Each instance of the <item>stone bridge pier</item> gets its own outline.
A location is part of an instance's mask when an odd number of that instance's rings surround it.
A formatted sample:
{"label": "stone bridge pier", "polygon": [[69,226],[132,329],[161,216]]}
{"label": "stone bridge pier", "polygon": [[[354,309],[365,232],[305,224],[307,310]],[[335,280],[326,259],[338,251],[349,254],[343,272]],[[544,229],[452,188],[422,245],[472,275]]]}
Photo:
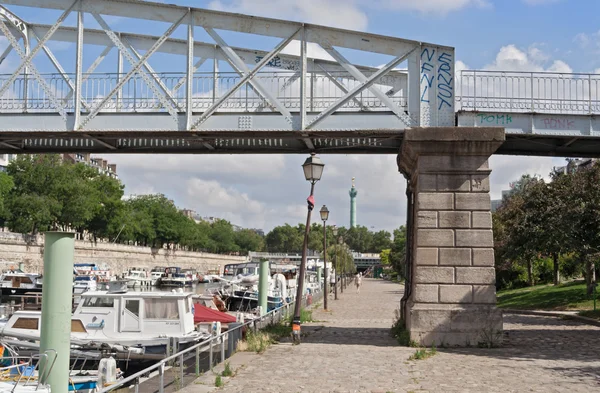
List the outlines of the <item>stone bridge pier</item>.
{"label": "stone bridge pier", "polygon": [[489,176],[488,158],[498,149],[505,139],[504,128],[433,127],[429,128],[415,128],[406,130],[398,162],[399,170],[407,179],[408,212],[407,223],[407,276],[406,291],[401,303],[401,313],[412,340],[424,345],[471,346],[498,342],[502,334],[502,313],[496,307],[495,278]]}

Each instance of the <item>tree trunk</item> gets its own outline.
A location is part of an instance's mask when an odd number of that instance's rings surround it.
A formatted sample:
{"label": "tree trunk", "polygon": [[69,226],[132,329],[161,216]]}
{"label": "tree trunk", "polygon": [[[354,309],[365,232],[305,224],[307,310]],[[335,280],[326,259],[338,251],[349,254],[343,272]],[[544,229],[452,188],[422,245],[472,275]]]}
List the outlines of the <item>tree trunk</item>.
{"label": "tree trunk", "polygon": [[554,285],[559,285],[560,283],[559,261],[559,257],[557,253],[554,253],[553,256],[553,260],[554,276],[553,274],[554,281]]}
{"label": "tree trunk", "polygon": [[594,285],[596,281],[595,272],[595,265],[592,259],[588,257],[586,260],[586,280],[587,294],[592,296],[594,288]]}
{"label": "tree trunk", "polygon": [[527,261],[527,266],[528,284],[530,286],[534,286],[533,271],[533,266],[532,261],[533,260],[529,259]]}

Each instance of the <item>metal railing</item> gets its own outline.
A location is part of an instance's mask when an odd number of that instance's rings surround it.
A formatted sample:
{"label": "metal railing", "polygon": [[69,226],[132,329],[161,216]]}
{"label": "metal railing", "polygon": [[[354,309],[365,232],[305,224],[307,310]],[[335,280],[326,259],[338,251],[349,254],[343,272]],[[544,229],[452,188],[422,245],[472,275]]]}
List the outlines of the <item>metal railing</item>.
{"label": "metal railing", "polygon": [[460,76],[456,109],[466,111],[489,111],[529,113],[592,114],[600,113],[600,74],[592,74],[543,72],[514,72],[471,70],[462,70]]}
{"label": "metal railing", "polygon": [[[194,377],[200,376],[201,371],[200,367],[201,361],[200,356],[203,351],[209,351],[209,371],[215,365],[214,360],[214,354],[215,346],[220,346],[220,359],[219,363],[223,362],[236,351],[236,343],[227,345],[234,350],[226,354],[225,347],[225,341],[236,335],[241,339],[242,328],[250,328],[255,332],[269,325],[280,322],[290,316],[290,307],[293,311],[294,303],[288,303],[280,307],[271,311],[260,317],[253,319],[224,332],[176,353],[166,357],[155,364],[145,369],[135,373],[123,379],[112,385],[103,388],[99,393],[105,393],[128,386],[133,383],[134,387],[135,393],[139,393],[140,380],[143,376],[148,375],[154,372],[158,372],[159,382],[158,393],[164,393],[165,383],[165,372],[169,364],[177,362],[179,367],[178,374],[175,379],[179,381],[179,388],[184,388],[185,369],[191,366],[185,366],[185,361],[190,359],[192,354],[194,354]],[[320,291],[312,295],[313,302],[317,302],[322,296],[324,292]],[[303,305],[307,306],[307,295],[303,299]]]}
{"label": "metal railing", "polygon": [[[328,107],[341,97],[361,83],[346,72],[313,72],[306,75],[306,93],[307,107],[308,111],[320,111]],[[12,84],[8,90],[0,100],[0,112],[56,112],[57,108],[36,79],[30,76],[21,75]],[[140,75],[136,73],[104,106],[101,112],[160,112],[165,110],[158,98]],[[227,73],[221,72],[214,77],[213,73],[197,73],[193,75],[192,92],[192,107],[195,112],[203,112],[240,81],[241,77],[236,73]],[[292,111],[300,109],[300,74],[292,71],[258,73],[254,79],[270,92],[287,108]],[[83,111],[93,108],[109,94],[125,74],[107,73],[83,74],[81,82]],[[250,83],[245,83],[219,108],[218,112],[252,112],[271,111],[271,106],[253,87]],[[166,94],[168,103],[182,113],[186,109],[186,73],[158,73],[150,74],[159,90]],[[55,74],[41,74],[50,90],[67,111],[74,111],[73,92],[71,88],[75,80],[75,74]],[[406,107],[407,103],[406,79],[391,75],[385,75],[377,81],[376,86],[384,92],[389,92],[391,100],[400,107]],[[389,110],[368,88],[341,107],[338,111],[385,111]],[[0,87],[8,80],[11,75],[0,75]]]}

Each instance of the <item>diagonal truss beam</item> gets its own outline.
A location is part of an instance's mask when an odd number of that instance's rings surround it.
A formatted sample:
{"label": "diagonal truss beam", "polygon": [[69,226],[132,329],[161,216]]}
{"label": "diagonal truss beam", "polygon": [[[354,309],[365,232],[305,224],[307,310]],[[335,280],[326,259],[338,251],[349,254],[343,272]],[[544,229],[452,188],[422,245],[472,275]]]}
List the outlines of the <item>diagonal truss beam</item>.
{"label": "diagonal truss beam", "polygon": [[[67,116],[64,106],[59,102],[51,89],[32,63],[28,65],[28,69],[34,76],[44,91],[46,95],[66,122]],[[22,60],[21,66],[31,60],[20,47],[16,39],[0,17],[0,29],[5,35],[14,49],[18,54]],[[22,67],[4,84],[0,90],[0,96],[1,98],[16,79],[15,75],[17,75],[23,67]]]}
{"label": "diagonal truss beam", "polygon": [[[157,74],[147,61],[143,61],[143,68],[145,68],[149,75],[154,81],[161,89],[166,97],[174,107],[178,107],[177,103],[173,97],[171,91],[167,87],[160,79]],[[137,61],[141,61],[142,57],[126,38],[123,38],[123,41],[131,51],[137,60]]]}
{"label": "diagonal truss beam", "polygon": [[[55,68],[67,84],[71,91],[68,96],[71,96],[75,90],[75,86],[72,80],[68,76],[66,72],[57,59],[51,49],[44,45],[43,44],[42,48],[46,55],[49,59],[51,63]],[[35,29],[29,29],[35,39],[39,42],[40,38],[35,31]],[[82,100],[81,103],[89,111],[90,107],[88,103]]]}
{"label": "diagonal truss beam", "polygon": [[237,66],[244,72],[244,76],[226,93],[213,103],[196,121],[191,127],[192,130],[202,123],[210,116],[236,91],[246,82],[251,83],[255,89],[268,99],[278,108],[281,114],[283,114],[291,125],[292,120],[291,113],[266,89],[258,82],[251,79],[284,48],[289,44],[300,30],[295,31],[292,35],[282,41],[251,70],[248,69],[242,60],[224,41],[213,29],[206,29],[209,35],[215,39],[232,64]]}
{"label": "diagonal truss beam", "polygon": [[[186,83],[187,79],[187,77],[182,77],[174,86],[171,90],[170,93],[173,97],[177,92],[181,86]],[[199,60],[193,65],[193,69],[192,73],[196,72],[207,60],[207,58],[203,58]]]}
{"label": "diagonal truss beam", "polygon": [[[342,67],[362,84],[369,80],[366,76],[353,65],[327,41],[323,40],[320,43],[321,47],[325,50],[335,59],[339,62]],[[399,118],[408,126],[413,126],[413,121],[399,108],[395,104],[387,95],[378,88],[372,85],[372,83],[366,87]],[[394,61],[400,58],[402,59],[396,63],[396,65],[404,60],[419,47],[415,46],[407,53],[393,60]]]}
{"label": "diagonal truss beam", "polygon": [[[82,78],[82,84],[88,80],[91,75],[95,70],[101,63],[102,62],[113,47],[114,46],[107,46],[95,60],[88,68],[85,72],[83,77]],[[74,91],[70,91],[67,95],[64,100],[65,102],[69,100],[70,100],[73,95]]]}
{"label": "diagonal truss beam", "polygon": [[[168,28],[165,32],[144,55],[137,63],[134,58],[119,38],[110,28],[103,18],[96,12],[91,12],[96,20],[102,27],[111,40],[118,49],[128,60],[132,65],[131,69],[101,101],[81,123],[80,129],[86,126],[100,111],[104,106],[127,82],[131,77],[141,69],[144,63],[165,41],[182,22],[187,14],[187,12],[178,20]],[[142,71],[140,75],[170,114],[176,123],[178,122],[178,115],[176,109],[171,106],[160,91],[154,84],[151,78],[146,73]]]}
{"label": "diagonal truss beam", "polygon": [[[297,29],[291,36],[281,41],[279,45],[272,51],[267,54],[251,71],[240,57],[213,29],[205,28],[207,32],[215,41],[219,45],[222,52],[236,71],[245,75],[254,71],[254,73],[258,72],[260,68],[267,64],[289,44],[302,28]],[[292,121],[291,114],[283,104],[267,89],[259,82],[250,78],[249,82],[255,90],[267,99],[279,112],[285,116],[290,124]],[[268,61],[264,61],[268,56]]]}
{"label": "diagonal truss beam", "polygon": [[346,95],[340,98],[332,105],[324,111],[319,114],[306,128],[308,129],[312,128],[329,116],[351,99],[353,97],[371,86],[380,78],[407,58],[411,54],[418,48],[415,47],[407,53],[399,56],[394,59],[385,66],[376,72],[370,77],[365,80],[358,86],[354,88]]}
{"label": "diagonal truss beam", "polygon": [[[336,77],[332,75],[329,71],[324,68],[319,64],[317,64],[317,68],[318,66],[324,73],[327,78],[337,87],[345,94],[348,94],[349,90],[342,82],[338,81]],[[369,110],[363,103],[361,100],[354,96],[352,99],[354,102],[358,104],[362,111],[363,110]]]}
{"label": "diagonal truss beam", "polygon": [[[61,15],[57,20],[55,24],[50,28],[46,34],[33,50],[27,55],[21,51],[12,34],[0,18],[3,34],[10,40],[13,47],[19,54],[22,60],[22,61],[11,76],[0,89],[0,96],[3,96],[11,85],[15,82],[19,75],[21,70],[30,66],[32,72],[37,80],[38,76],[43,81],[43,80],[31,62],[31,61],[37,54],[41,50],[43,46],[50,38],[68,16],[79,0],[75,0]],[[47,84],[44,82],[40,82],[46,94],[49,92],[54,105],[58,105],[58,103],[49,89],[46,93]],[[66,121],[66,115],[63,108],[59,105],[57,108]]]}

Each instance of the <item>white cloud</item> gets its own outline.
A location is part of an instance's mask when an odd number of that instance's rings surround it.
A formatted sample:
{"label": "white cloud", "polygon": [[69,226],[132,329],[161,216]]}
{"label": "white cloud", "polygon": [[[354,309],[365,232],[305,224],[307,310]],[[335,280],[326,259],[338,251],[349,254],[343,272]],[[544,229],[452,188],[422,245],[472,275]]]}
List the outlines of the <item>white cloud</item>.
{"label": "white cloud", "polygon": [[209,8],[219,10],[231,12],[237,12],[270,17],[281,19],[288,19],[317,24],[344,28],[356,30],[366,30],[368,23],[368,19],[366,15],[357,5],[355,0],[305,0],[301,1],[293,0],[279,0],[275,2],[268,0],[214,0],[209,3]]}
{"label": "white cloud", "polygon": [[487,0],[417,0],[381,0],[367,1],[363,0],[365,4],[372,6],[395,10],[416,11],[424,13],[445,14],[472,6],[483,8],[491,7],[491,3]]}
{"label": "white cloud", "polygon": [[533,45],[526,49],[521,49],[512,44],[501,47],[493,62],[483,67],[484,70],[502,71],[518,71],[539,72],[543,71],[558,72],[572,72],[572,68],[565,62],[558,59],[554,60],[549,65],[550,56],[538,46]]}

